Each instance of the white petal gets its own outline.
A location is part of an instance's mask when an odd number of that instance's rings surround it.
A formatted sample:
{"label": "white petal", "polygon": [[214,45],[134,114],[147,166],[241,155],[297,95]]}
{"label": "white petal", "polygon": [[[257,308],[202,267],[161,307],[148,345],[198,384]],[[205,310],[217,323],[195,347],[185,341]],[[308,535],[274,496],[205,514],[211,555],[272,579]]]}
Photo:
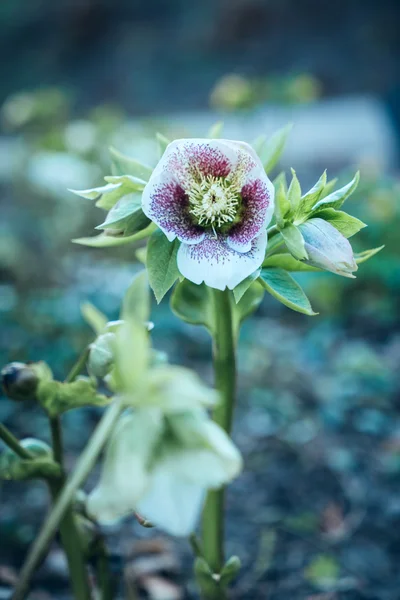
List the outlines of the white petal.
{"label": "white petal", "polygon": [[252,241],[252,247],[250,251],[245,253],[239,253],[230,248],[225,239],[220,237],[216,238],[209,236],[198,244],[194,245],[181,244],[177,257],[177,263],[180,273],[190,281],[196,284],[204,283],[213,288],[223,290],[227,287],[231,290],[258,268],[263,263],[267,242],[267,235],[265,231]]}

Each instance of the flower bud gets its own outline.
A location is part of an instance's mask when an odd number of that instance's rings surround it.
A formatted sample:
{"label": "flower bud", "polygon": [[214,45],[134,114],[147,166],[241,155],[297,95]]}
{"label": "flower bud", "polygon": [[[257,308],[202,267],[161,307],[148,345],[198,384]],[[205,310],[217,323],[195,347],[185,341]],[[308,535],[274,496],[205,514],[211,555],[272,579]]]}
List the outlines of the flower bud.
{"label": "flower bud", "polygon": [[347,277],[355,277],[352,273],[358,269],[351,246],[347,239],[332,225],[328,222],[320,218],[313,218],[298,227],[304,239],[305,247],[308,257],[304,262],[313,266]]}
{"label": "flower bud", "polygon": [[18,401],[24,401],[34,398],[39,380],[38,376],[34,369],[28,365],[18,362],[12,362],[5,366],[1,371],[1,385],[6,395],[11,399]]}
{"label": "flower bud", "polygon": [[114,359],[114,355],[115,333],[110,332],[100,335],[90,346],[88,366],[89,373],[97,377],[103,378],[108,374],[112,367]]}

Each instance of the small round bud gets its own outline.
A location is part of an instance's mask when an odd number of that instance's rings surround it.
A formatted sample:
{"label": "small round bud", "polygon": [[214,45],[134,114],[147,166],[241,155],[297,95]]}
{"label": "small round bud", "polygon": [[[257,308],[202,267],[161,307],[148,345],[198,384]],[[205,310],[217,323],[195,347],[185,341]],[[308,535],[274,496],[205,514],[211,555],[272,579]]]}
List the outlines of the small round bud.
{"label": "small round bud", "polygon": [[113,365],[114,357],[115,333],[109,332],[110,333],[105,333],[97,337],[95,341],[90,346],[90,350],[88,364],[89,373],[96,377],[103,378],[109,373]]}
{"label": "small round bud", "polygon": [[11,399],[18,401],[24,401],[34,398],[39,379],[34,369],[24,363],[16,362],[12,362],[5,366],[1,371],[1,385],[6,395]]}

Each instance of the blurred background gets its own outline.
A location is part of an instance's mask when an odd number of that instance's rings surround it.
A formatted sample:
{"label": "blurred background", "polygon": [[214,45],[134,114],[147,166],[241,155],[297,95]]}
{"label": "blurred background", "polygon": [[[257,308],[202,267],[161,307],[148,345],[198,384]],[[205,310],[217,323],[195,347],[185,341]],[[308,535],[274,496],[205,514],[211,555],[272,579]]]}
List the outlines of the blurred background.
{"label": "blurred background", "polygon": [[[80,304],[88,299],[111,318],[117,318],[121,297],[139,266],[132,246],[101,251],[72,245],[70,239],[93,234],[92,228],[102,220],[102,210],[66,191],[99,185],[109,172],[109,145],[153,165],[157,159],[156,130],[169,137],[202,136],[217,119],[225,122],[224,136],[251,142],[259,134],[269,134],[290,121],[295,124],[279,169],[295,168],[305,190],[325,169],[342,183],[360,167],[363,180],[347,209],[370,225],[353,239],[356,251],[386,244],[385,250],[360,268],[356,281],[325,274],[299,276],[320,316],[310,318],[291,312],[269,296],[243,329],[240,345],[240,386],[235,438],[245,457],[246,469],[228,495],[228,553],[241,556],[244,565],[232,597],[243,600],[393,600],[398,596],[400,547],[400,384],[398,376],[400,357],[400,187],[399,176],[400,90],[400,3],[396,0],[204,0],[200,2],[173,0],[2,0],[0,7],[0,98],[1,104],[0,169],[0,362],[46,360],[61,379],[92,336],[80,313]],[[120,598],[162,600],[195,599],[188,545],[129,521],[108,533],[114,571],[120,583]],[[44,517],[48,499],[43,483],[0,483],[0,599],[7,599],[27,550]],[[154,345],[169,353],[171,361],[189,364],[211,383],[210,344],[206,331],[180,323],[165,302],[154,313]],[[32,600],[70,599],[66,563],[56,543],[36,576]],[[49,438],[45,416],[34,405],[16,404],[0,398],[0,418],[17,436]],[[99,417],[99,410],[77,410],[63,416],[68,464],[73,464]]]}

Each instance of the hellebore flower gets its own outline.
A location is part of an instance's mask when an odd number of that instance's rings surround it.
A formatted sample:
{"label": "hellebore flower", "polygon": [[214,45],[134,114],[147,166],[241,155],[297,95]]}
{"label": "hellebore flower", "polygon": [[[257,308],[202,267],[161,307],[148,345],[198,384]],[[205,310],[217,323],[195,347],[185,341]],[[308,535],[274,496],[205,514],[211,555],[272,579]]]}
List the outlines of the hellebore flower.
{"label": "hellebore flower", "polygon": [[204,281],[208,286],[222,290],[226,288],[232,289],[259,267],[264,259],[267,242],[266,227],[272,218],[274,198],[274,187],[265,173],[261,162],[254,150],[247,143],[227,140],[183,139],[170,143],[144,189],[142,197],[142,208],[147,217],[154,221],[171,242],[176,238],[181,242],[177,256],[177,265],[181,274],[193,283],[200,284]]}
{"label": "hellebore flower", "polygon": [[173,535],[183,536],[191,533],[196,525],[207,490],[217,488],[231,481],[241,470],[242,460],[239,452],[224,431],[209,419],[205,411],[197,410],[183,413],[164,415],[159,409],[141,409],[122,415],[109,442],[99,484],[88,497],[87,511],[102,524],[111,523],[136,511],[156,525]]}
{"label": "hellebore flower", "polygon": [[305,243],[305,249],[309,257],[304,262],[313,266],[330,271],[336,274],[351,278],[355,277],[352,273],[358,269],[351,246],[347,239],[332,225],[328,222],[320,218],[312,218],[299,227]]}

